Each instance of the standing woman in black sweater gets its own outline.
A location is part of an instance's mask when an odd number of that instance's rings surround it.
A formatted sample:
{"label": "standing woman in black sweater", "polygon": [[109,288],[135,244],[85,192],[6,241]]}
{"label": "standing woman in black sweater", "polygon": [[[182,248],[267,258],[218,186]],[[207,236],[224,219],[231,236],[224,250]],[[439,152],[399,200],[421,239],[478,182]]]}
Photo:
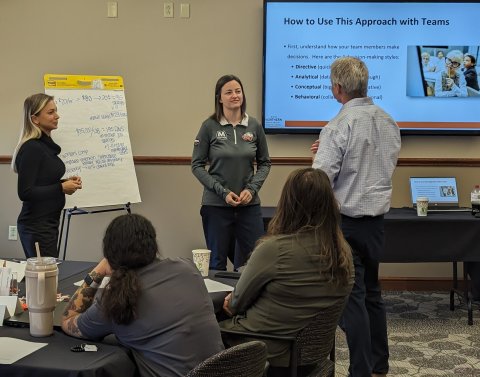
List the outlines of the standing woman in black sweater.
{"label": "standing woman in black sweater", "polygon": [[39,243],[42,256],[49,256],[58,257],[58,230],[61,212],[65,204],[65,194],[71,195],[78,189],[82,188],[81,178],[76,176],[65,179],[61,179],[66,171],[64,163],[58,156],[62,149],[51,139],[51,131],[57,129],[59,117],[57,113],[57,108],[53,97],[45,94],[39,93],[28,97],[24,103],[24,122],[19,141],[12,158],[12,168],[18,175],[18,195],[23,203],[17,222],[17,226],[23,249],[27,258],[36,256],[35,242]]}

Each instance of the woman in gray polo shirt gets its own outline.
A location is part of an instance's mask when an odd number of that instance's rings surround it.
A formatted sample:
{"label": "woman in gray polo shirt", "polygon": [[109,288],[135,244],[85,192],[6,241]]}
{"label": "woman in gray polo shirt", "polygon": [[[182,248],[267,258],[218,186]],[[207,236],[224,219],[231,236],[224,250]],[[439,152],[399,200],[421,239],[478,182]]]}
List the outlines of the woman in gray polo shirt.
{"label": "woman in gray polo shirt", "polygon": [[[258,193],[269,173],[271,164],[265,135],[262,127],[258,121],[246,113],[246,100],[240,79],[233,75],[225,75],[218,80],[215,89],[215,112],[202,125],[195,140],[192,158],[192,172],[204,187],[201,212],[203,226],[207,247],[211,250],[210,269],[226,270],[228,257],[232,260],[235,269],[241,267],[254,247],[256,242],[264,233],[260,204]],[[209,163],[209,170],[205,168]]]}

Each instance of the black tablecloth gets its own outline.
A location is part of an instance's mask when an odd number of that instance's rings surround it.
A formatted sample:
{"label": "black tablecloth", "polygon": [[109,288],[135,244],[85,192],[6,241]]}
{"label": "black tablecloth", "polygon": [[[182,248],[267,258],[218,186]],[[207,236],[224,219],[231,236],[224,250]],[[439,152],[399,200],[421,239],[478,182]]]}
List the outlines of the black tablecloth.
{"label": "black tablecloth", "polygon": [[[480,218],[476,218],[469,212],[429,212],[427,217],[419,217],[413,208],[392,208],[385,216],[385,249],[380,262],[404,263],[417,262],[443,262],[466,261],[480,261]],[[263,223],[267,226],[275,211],[275,207],[262,207]]]}
{"label": "black tablecloth", "polygon": [[[48,343],[48,345],[12,364],[0,364],[0,376],[11,377],[94,377],[102,376],[107,377],[124,377],[135,376],[136,368],[129,356],[129,351],[116,345],[81,340],[66,335],[60,331],[54,331],[53,336],[38,338],[30,336],[28,328],[15,328],[3,326],[0,330],[0,337],[11,337],[28,341],[42,343]],[[98,348],[98,352],[73,352],[69,349],[82,343],[95,344]]]}
{"label": "black tablecloth", "polygon": [[[55,330],[53,336],[39,338],[31,337],[28,328],[18,328],[3,326],[0,330],[0,337],[12,337],[33,342],[48,343],[48,345],[10,365],[0,364],[0,376],[11,377],[17,376],[40,377],[61,377],[66,376],[70,377],[123,376],[134,376],[136,371],[135,364],[130,360],[128,351],[111,342],[107,343],[100,343],[76,339],[66,335],[60,330]],[[58,265],[59,271],[58,292],[65,294],[73,294],[77,288],[73,283],[83,279],[86,273],[92,270],[97,263],[93,262],[63,261]],[[82,343],[98,344],[98,352],[71,352],[70,348]],[[25,292],[23,280],[20,287],[21,292]]]}
{"label": "black tablecloth", "polygon": [[[74,283],[82,280],[88,272],[92,271],[97,264],[97,262],[73,261],[59,261],[58,268],[59,272],[58,277],[58,283],[57,292],[66,295],[72,295],[76,291],[78,287],[74,285]],[[24,296],[26,291],[25,288],[25,278],[19,284],[20,296]]]}
{"label": "black tablecloth", "polygon": [[477,244],[480,240],[480,219],[472,216],[470,212],[429,212],[427,217],[420,217],[416,215],[416,211],[410,208],[392,209],[385,216],[385,238],[386,242],[385,249],[381,259],[382,262],[443,262],[466,261],[480,261],[480,248]]}

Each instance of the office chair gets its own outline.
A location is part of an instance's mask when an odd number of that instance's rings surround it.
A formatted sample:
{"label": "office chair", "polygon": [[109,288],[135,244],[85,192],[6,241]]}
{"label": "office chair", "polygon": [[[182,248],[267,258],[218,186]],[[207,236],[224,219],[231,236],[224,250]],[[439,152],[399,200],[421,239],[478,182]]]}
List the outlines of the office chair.
{"label": "office chair", "polygon": [[224,350],[212,356],[201,363],[187,374],[186,377],[262,377],[264,374],[267,357],[266,344],[260,341],[252,341],[240,344]]}
{"label": "office chair", "polygon": [[313,371],[309,373],[308,377],[333,377],[335,374],[335,336],[337,325],[344,308],[346,299],[330,307],[323,309],[313,318],[309,324],[295,335],[291,336],[286,336],[225,329],[221,328],[221,333],[230,336],[235,336],[253,338],[263,340],[284,341],[290,343],[290,360],[289,365],[290,377],[297,377],[298,372],[297,367],[302,366],[315,365]]}

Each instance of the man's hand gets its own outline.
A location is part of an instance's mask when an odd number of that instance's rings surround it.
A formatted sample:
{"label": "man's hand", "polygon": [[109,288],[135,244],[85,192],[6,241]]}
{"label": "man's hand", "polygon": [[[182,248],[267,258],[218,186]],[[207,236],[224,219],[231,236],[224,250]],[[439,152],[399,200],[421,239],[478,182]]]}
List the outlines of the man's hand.
{"label": "man's hand", "polygon": [[312,145],[310,148],[310,151],[314,154],[316,154],[318,150],[319,146],[319,142],[320,142],[318,138]]}

